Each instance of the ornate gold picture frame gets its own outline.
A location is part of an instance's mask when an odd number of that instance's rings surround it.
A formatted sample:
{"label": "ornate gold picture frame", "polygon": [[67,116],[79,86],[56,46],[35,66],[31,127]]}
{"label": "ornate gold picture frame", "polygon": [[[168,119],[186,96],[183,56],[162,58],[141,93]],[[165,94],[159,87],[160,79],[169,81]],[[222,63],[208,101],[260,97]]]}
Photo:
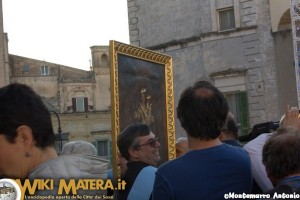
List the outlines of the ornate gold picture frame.
{"label": "ornate gold picture frame", "polygon": [[116,164],[117,158],[117,138],[119,133],[128,125],[134,122],[143,122],[149,125],[154,134],[160,138],[160,147],[161,163],[175,158],[175,137],[174,114],[173,76],[172,61],[172,57],[156,52],[111,40],[110,45],[111,86],[111,101],[112,123],[112,143],[113,157],[114,175],[118,172]]}

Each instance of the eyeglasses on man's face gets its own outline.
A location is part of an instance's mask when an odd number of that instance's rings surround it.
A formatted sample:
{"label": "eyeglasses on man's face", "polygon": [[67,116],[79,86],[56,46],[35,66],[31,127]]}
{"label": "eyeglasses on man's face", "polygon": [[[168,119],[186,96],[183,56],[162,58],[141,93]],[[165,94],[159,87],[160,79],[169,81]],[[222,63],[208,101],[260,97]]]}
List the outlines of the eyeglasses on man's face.
{"label": "eyeglasses on man's face", "polygon": [[157,137],[155,138],[149,139],[147,143],[133,146],[133,148],[136,148],[142,146],[148,145],[153,148],[157,147],[156,146],[156,142],[159,142],[159,138]]}

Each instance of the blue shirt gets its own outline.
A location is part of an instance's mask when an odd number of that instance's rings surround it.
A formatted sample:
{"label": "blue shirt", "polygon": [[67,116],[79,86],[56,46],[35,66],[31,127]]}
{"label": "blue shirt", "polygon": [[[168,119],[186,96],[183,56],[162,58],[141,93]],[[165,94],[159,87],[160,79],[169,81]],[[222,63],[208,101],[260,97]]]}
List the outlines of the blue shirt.
{"label": "blue shirt", "polygon": [[185,155],[161,165],[156,173],[156,175],[153,192],[153,200],[193,200],[224,199],[224,195],[233,192],[237,194],[250,193],[252,185],[252,179],[250,159],[246,151],[239,147],[235,147],[226,144],[222,144],[217,146],[200,150],[194,150],[189,152]]}

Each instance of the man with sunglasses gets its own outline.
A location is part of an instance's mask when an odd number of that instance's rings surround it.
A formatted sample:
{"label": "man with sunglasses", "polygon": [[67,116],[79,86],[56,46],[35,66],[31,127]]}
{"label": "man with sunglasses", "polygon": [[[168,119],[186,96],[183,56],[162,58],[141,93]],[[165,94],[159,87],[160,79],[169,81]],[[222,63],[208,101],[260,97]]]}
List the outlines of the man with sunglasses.
{"label": "man with sunglasses", "polygon": [[127,164],[127,170],[121,178],[126,181],[125,191],[119,191],[117,196],[119,200],[146,200],[151,199],[152,190],[154,182],[156,167],[160,159],[159,150],[160,144],[154,134],[150,129],[148,125],[141,123],[133,123],[128,126],[119,134],[117,144],[120,152],[123,157],[129,161]]}

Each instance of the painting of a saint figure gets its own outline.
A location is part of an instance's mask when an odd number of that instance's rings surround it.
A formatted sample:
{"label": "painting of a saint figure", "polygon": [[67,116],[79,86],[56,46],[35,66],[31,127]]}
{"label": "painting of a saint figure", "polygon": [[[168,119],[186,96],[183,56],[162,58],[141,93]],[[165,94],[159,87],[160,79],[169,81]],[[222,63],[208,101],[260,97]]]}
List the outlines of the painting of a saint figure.
{"label": "painting of a saint figure", "polygon": [[[160,146],[161,163],[171,159],[175,158],[175,145],[174,110],[173,87],[172,61],[171,57],[160,53],[114,41],[110,41],[111,69],[112,119],[113,144],[116,141],[118,134],[128,125],[135,122],[141,122],[147,124],[155,135],[160,138],[161,148]],[[115,152],[117,147],[115,145]]]}
{"label": "painting of a saint figure", "polygon": [[151,97],[152,96],[147,94],[147,90],[146,88],[142,88],[140,91],[140,101],[138,105],[137,109],[134,114],[134,118],[135,120],[146,124],[151,127],[152,130],[155,131],[155,128],[152,126],[155,124],[154,121],[154,117],[152,113],[152,108]]}

